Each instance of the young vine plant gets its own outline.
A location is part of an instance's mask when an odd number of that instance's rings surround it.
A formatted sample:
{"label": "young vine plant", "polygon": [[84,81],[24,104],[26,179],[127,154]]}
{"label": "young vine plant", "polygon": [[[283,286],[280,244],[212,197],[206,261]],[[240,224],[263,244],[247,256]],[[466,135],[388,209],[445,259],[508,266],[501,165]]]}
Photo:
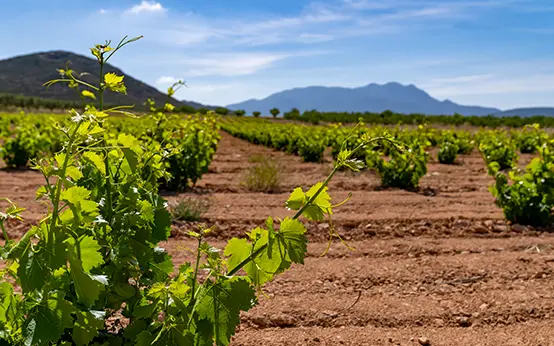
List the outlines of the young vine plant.
{"label": "young vine plant", "polygon": [[[377,141],[395,143],[389,136],[371,138],[368,134],[354,150],[341,150],[329,176],[306,191],[296,187],[285,205],[296,214],[282,219],[268,218],[264,226],[255,228],[244,238],[232,238],[222,251],[210,245],[207,236],[211,229],[188,233],[197,240],[196,261],[181,265],[176,271],[171,256],[159,244],[169,238],[171,221],[166,202],[158,193],[161,179],[169,175],[164,160],[175,154],[174,147],[164,138],[172,138],[171,127],[160,111],[155,112],[157,128],[164,128],[162,137],[154,130],[151,138],[138,138],[128,134],[110,132],[105,129],[105,120],[111,113],[130,114],[127,107],[103,108],[104,92],[127,92],[122,76],[104,72],[104,66],[116,51],[137,39],[124,39],[113,49],[108,41],[91,49],[99,64],[100,79],[96,85],[83,81],[69,69],[63,70],[63,77],[47,84],[66,83],[98,104],[88,106],[83,114],[72,111],[71,123],[59,128],[65,138],[62,149],[53,157],[38,160],[33,167],[44,175],[45,183],[37,192],[37,199],[48,201],[51,210],[19,240],[10,239],[6,228],[8,219],[18,219],[23,210],[12,204],[0,217],[0,228],[5,240],[0,252],[2,263],[0,287],[0,344],[16,345],[228,345],[240,321],[240,312],[248,310],[256,304],[262,286],[295,264],[304,264],[308,240],[303,220],[321,221],[332,216],[334,208],[327,185],[337,171],[346,168],[358,171],[362,163],[354,159],[356,152]],[[124,321],[114,326],[114,317]],[[338,234],[331,230],[330,241]],[[174,93],[173,87],[168,90],[169,96]]]}

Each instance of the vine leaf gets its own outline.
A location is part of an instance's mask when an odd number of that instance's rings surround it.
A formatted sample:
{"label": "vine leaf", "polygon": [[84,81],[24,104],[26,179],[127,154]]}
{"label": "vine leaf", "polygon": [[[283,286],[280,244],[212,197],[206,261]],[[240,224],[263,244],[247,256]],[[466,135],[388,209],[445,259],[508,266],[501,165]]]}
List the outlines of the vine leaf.
{"label": "vine leaf", "polygon": [[304,258],[307,251],[307,238],[305,235],[306,229],[302,223],[295,219],[286,218],[281,222],[279,231],[276,236],[282,247],[284,247],[287,255],[290,260],[295,263],[304,264]]}
{"label": "vine leaf", "polygon": [[89,272],[93,269],[104,263],[104,261],[101,253],[99,252],[101,248],[97,241],[90,236],[84,236],[78,243],[79,251],[83,269],[85,272]]}
{"label": "vine leaf", "polygon": [[80,302],[87,307],[91,307],[98,298],[103,287],[102,278],[98,277],[94,277],[90,275],[83,270],[83,265],[80,259],[73,254],[69,259],[70,265],[70,271],[71,277],[74,283],[76,295]]}
{"label": "vine leaf", "polygon": [[325,214],[332,214],[332,209],[331,198],[327,191],[329,187],[325,186],[317,196],[310,203],[310,199],[322,188],[323,183],[320,182],[312,186],[305,194],[301,188],[295,188],[286,203],[286,207],[293,210],[299,210],[304,207],[303,215],[309,219],[315,221],[323,221]]}
{"label": "vine leaf", "polygon": [[42,250],[35,252],[29,244],[19,260],[18,275],[23,292],[27,292],[37,290],[43,287],[47,277],[49,276],[49,270],[46,266],[46,261],[44,257],[44,252]]}
{"label": "vine leaf", "polygon": [[37,305],[32,308],[22,328],[26,346],[37,345],[44,345],[59,340],[65,328],[71,328],[73,325],[73,318],[70,316],[73,311],[73,307],[70,302],[66,301],[60,293],[55,293],[42,303]]}
{"label": "vine leaf", "polygon": [[222,345],[225,346],[229,345],[231,336],[235,333],[235,328],[240,322],[240,311],[247,311],[253,306],[256,300],[255,292],[247,280],[239,277],[234,277],[214,283],[206,285],[201,300],[199,300],[196,306],[196,310],[201,320],[206,320],[212,324],[215,342],[218,346]]}
{"label": "vine leaf", "polygon": [[103,329],[104,327],[104,316],[103,312],[94,314],[89,311],[81,311],[77,313],[77,319],[75,322],[73,329],[73,341],[78,345],[88,345],[98,334],[98,330]]}

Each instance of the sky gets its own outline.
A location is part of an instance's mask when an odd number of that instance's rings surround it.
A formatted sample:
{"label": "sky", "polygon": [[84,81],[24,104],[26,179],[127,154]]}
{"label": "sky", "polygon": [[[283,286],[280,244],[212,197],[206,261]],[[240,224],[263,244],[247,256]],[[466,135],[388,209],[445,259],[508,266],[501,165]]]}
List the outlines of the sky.
{"label": "sky", "polygon": [[188,84],[177,93],[177,98],[213,105],[225,105],[253,98],[261,98],[285,89],[315,85],[353,87],[393,81],[416,85],[438,99],[448,99],[461,104],[498,107],[502,109],[536,106],[554,106],[554,0],[225,0],[48,0],[3,1],[0,25],[0,59],[36,52],[62,49],[89,56],[89,47],[108,39],[117,41],[125,35],[145,37],[118,53],[111,62],[127,74],[163,90],[174,81],[182,79]]}

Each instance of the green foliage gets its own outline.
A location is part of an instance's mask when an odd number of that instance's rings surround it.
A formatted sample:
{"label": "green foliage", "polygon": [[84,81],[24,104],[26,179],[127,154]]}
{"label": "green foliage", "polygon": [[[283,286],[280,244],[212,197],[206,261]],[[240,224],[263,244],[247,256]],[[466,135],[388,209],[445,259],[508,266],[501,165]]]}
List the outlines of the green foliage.
{"label": "green foliage", "polygon": [[255,118],[256,118],[260,117],[261,113],[262,112],[256,111],[255,111],[252,113]]}
{"label": "green foliage", "polygon": [[439,148],[438,156],[439,162],[443,164],[452,164],[455,162],[457,155],[459,151],[459,147],[454,143],[449,142],[447,141],[448,142],[443,142],[440,149]]}
{"label": "green foliage", "polygon": [[323,161],[323,155],[326,148],[326,144],[323,139],[310,137],[300,137],[297,143],[298,149],[298,153],[302,158],[305,162],[319,162]]}
{"label": "green foliage", "polygon": [[376,167],[381,177],[381,182],[383,187],[393,187],[410,190],[418,188],[420,179],[428,172],[426,166],[428,159],[428,155],[424,148],[424,146],[418,143],[414,143],[406,150],[402,152],[396,150],[391,152],[390,160],[381,159],[377,162]]}
{"label": "green foliage", "polygon": [[227,108],[221,107],[219,107],[215,109],[215,112],[216,114],[224,116],[229,114],[229,110]]}
{"label": "green foliage", "polygon": [[550,116],[496,116],[492,115],[482,116],[464,116],[459,114],[449,115],[430,115],[414,113],[408,114],[396,113],[389,110],[381,113],[369,112],[322,112],[315,110],[309,110],[302,112],[296,111],[285,113],[285,119],[302,121],[312,123],[326,122],[327,123],[358,123],[361,121],[368,124],[399,125],[397,124],[408,125],[437,124],[459,126],[466,125],[495,128],[504,127],[520,128],[526,125],[538,124],[542,127],[554,127],[554,118]]}
{"label": "green foliage", "polygon": [[515,143],[503,132],[497,132],[493,133],[483,133],[479,147],[481,153],[490,172],[493,164],[501,170],[505,170],[514,167],[518,159]]}
{"label": "green foliage", "polygon": [[278,118],[276,117],[280,114],[280,110],[277,108],[272,108],[270,111],[270,113],[274,118]]}
{"label": "green foliage", "polygon": [[234,114],[237,116],[243,116],[247,113],[246,112],[245,110],[238,110],[234,111]]}
{"label": "green foliage", "polygon": [[521,153],[533,153],[544,143],[548,140],[548,136],[545,132],[540,130],[539,124],[534,124],[532,125],[526,125],[522,130],[513,132],[512,137],[515,141],[517,147]]}
{"label": "green foliage", "polygon": [[535,158],[526,168],[525,172],[512,171],[507,174],[500,172],[499,164],[493,163],[491,171],[495,176],[495,185],[491,187],[491,191],[496,199],[496,203],[503,211],[506,218],[513,223],[536,226],[544,226],[552,224],[552,209],[554,206],[554,156],[552,152],[551,142],[549,146],[545,145],[539,147],[539,157]]}
{"label": "green foliage", "polygon": [[4,146],[0,150],[0,156],[9,168],[22,168],[27,167],[30,161],[45,153],[52,153],[61,149],[61,138],[57,135],[57,131],[50,118],[43,122],[34,122],[30,116],[23,115],[16,120],[16,125],[7,127],[3,136],[0,130],[0,138],[4,137]]}

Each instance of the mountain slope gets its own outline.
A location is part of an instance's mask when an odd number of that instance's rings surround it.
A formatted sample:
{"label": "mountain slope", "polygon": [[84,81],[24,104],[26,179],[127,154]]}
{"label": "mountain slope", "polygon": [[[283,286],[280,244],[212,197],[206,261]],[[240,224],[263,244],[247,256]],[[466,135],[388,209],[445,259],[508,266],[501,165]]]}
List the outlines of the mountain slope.
{"label": "mountain slope", "polygon": [[512,109],[501,112],[496,113],[493,115],[500,116],[518,116],[522,117],[541,116],[554,116],[554,108],[550,107],[533,107],[531,108],[520,108]]}
{"label": "mountain slope", "polygon": [[[65,51],[51,51],[15,57],[0,61],[0,93],[16,94],[61,100],[79,100],[79,95],[73,90],[64,85],[55,85],[47,89],[42,85],[47,81],[60,78],[57,69],[64,68],[68,62],[70,68],[78,73],[86,72],[90,74],[82,78],[86,81],[97,84],[99,77],[98,64],[96,60],[77,54]],[[112,72],[125,76],[124,81],[127,87],[127,95],[109,92],[105,93],[105,103],[109,104],[141,106],[149,97],[153,99],[160,105],[167,101],[167,96],[145,83],[135,79],[114,66],[107,64],[104,72]],[[196,108],[198,104],[172,99],[171,103],[177,106],[188,104]]]}
{"label": "mountain slope", "polygon": [[465,115],[485,115],[499,112],[499,109],[474,106],[462,106],[448,100],[440,101],[432,97],[424,91],[412,85],[406,85],[393,82],[382,85],[373,83],[365,86],[356,88],[328,87],[316,86],[286,90],[269,96],[261,100],[251,100],[226,106],[232,110],[243,109],[248,112],[257,111],[266,112],[275,106],[284,112],[296,107],[301,111],[315,109],[319,111],[330,112],[382,112],[386,110],[402,113],[447,114],[459,113]]}

